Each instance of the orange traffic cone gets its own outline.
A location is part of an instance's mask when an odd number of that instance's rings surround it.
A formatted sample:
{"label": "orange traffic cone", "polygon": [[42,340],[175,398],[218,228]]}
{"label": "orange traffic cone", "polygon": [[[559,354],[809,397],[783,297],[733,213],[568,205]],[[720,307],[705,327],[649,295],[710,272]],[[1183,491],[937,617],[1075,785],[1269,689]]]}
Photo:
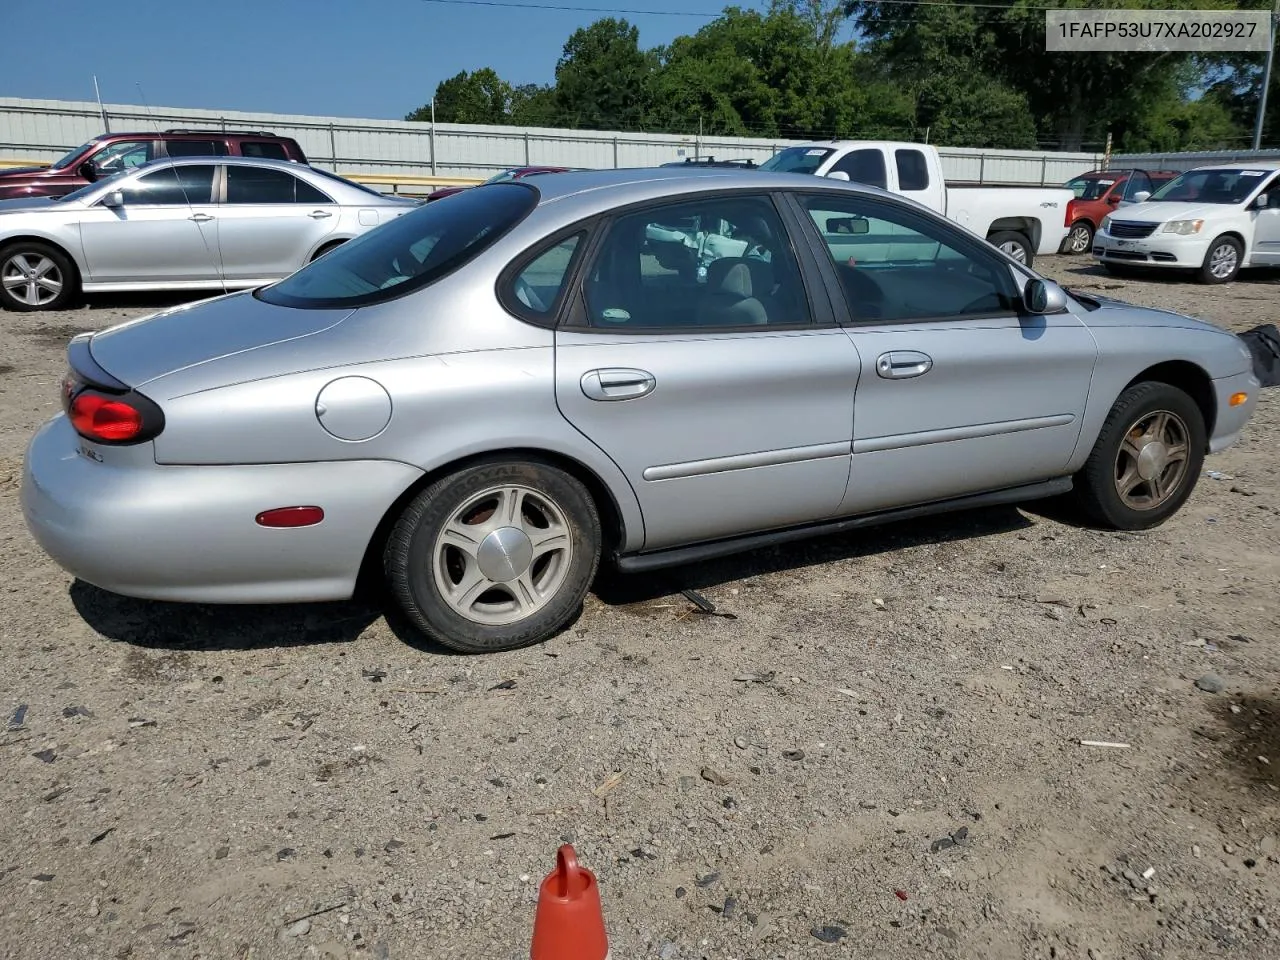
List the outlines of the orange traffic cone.
{"label": "orange traffic cone", "polygon": [[609,960],[609,951],[597,881],[592,871],[579,866],[572,846],[567,844],[559,847],[556,867],[541,883],[532,941],[531,960]]}

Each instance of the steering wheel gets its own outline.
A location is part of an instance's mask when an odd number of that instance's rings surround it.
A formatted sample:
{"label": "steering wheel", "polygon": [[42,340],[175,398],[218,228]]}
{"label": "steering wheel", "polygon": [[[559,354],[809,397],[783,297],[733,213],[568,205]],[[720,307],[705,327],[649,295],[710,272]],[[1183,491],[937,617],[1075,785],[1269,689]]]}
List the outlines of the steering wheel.
{"label": "steering wheel", "polygon": [[517,298],[529,308],[540,313],[546,312],[547,308],[530,284],[522,276],[516,278],[515,291]]}

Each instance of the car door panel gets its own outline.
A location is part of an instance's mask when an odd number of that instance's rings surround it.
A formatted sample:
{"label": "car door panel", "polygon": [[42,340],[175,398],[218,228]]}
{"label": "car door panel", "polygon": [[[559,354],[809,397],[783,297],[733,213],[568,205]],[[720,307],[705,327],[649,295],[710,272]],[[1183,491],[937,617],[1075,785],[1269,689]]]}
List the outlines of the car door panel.
{"label": "car door panel", "polygon": [[[556,339],[556,389],[559,408],[570,423],[611,458],[628,478],[645,516],[645,551],[826,519],[833,515],[845,493],[852,436],[853,395],[859,368],[856,346],[836,325],[812,326],[813,310],[790,237],[771,199],[739,196],[668,204],[618,218],[608,229],[593,266],[584,271],[578,322],[558,328]],[[667,256],[652,241],[677,222],[696,234],[710,230],[727,241],[714,249],[701,245],[706,262],[696,272]],[[749,326],[724,329],[740,319]],[[830,317],[823,293],[822,317]]]}
{"label": "car door panel", "polygon": [[164,168],[127,179],[119,185],[125,204],[115,209],[98,204],[86,211],[81,221],[81,243],[88,270],[87,283],[216,282],[220,280],[216,230],[216,207],[210,201],[215,167],[186,165]]}
{"label": "car door panel", "polygon": [[226,168],[226,194],[219,208],[218,242],[223,268],[229,281],[238,281],[283,277],[301,268],[329,234],[334,232],[341,218],[341,207],[329,200],[312,197],[310,202],[297,196],[304,187],[315,194],[315,190],[285,171],[228,164]]}
{"label": "car door panel", "polygon": [[1263,192],[1267,194],[1269,201],[1268,208],[1255,212],[1253,244],[1253,248],[1250,260],[1251,265],[1280,266],[1280,175],[1276,175],[1266,186]]}
{"label": "car door panel", "polygon": [[[557,399],[562,413],[575,427],[609,455],[631,482],[645,516],[645,550],[822,519],[835,514],[848,480],[849,436],[858,356],[851,340],[837,329],[774,334],[661,335],[613,338],[561,329],[557,334]],[[634,399],[602,400],[590,396],[601,371],[640,371],[652,378],[652,388]]]}
{"label": "car door panel", "polygon": [[[1061,476],[1078,438],[1096,352],[1094,337],[1075,315],[1025,316],[1018,311],[1018,282],[1012,267],[995,253],[949,224],[891,202],[826,195],[803,198],[797,205],[812,236],[828,248],[827,268],[839,278],[849,316],[846,332],[858,350],[860,370],[854,408],[853,453],[849,485],[838,512],[851,515],[951,498]],[[890,248],[869,246],[851,260],[847,237],[834,237],[822,227],[842,214],[894,226]]]}
{"label": "car door panel", "polygon": [[[1022,319],[1016,317],[860,326],[847,329],[863,360],[855,406],[853,456],[849,489],[839,512],[853,514],[937,500],[1062,476],[1078,438],[1096,349],[1092,335],[1077,317],[1066,314]],[[926,372],[906,378],[886,377],[878,366],[883,356],[916,351],[931,362]]]}

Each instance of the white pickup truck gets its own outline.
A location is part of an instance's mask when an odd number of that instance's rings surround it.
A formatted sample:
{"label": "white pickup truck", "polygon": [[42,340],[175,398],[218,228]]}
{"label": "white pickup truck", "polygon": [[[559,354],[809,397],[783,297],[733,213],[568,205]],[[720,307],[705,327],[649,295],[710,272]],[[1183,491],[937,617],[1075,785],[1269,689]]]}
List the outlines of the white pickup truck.
{"label": "white pickup truck", "polygon": [[943,175],[940,155],[934,146],[905,142],[866,141],[825,141],[785,148],[759,167],[764,171],[812,174],[868,184],[911,199],[947,216],[1030,267],[1035,256],[1057,253],[1068,232],[1067,207],[1074,195],[1070,189],[1038,187],[977,187],[948,185]]}

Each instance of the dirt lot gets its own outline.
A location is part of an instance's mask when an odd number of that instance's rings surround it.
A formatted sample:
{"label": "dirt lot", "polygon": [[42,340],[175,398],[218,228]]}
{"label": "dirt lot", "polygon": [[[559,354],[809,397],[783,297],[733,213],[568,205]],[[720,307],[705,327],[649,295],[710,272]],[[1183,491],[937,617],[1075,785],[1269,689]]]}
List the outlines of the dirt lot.
{"label": "dirt lot", "polygon": [[[999,509],[766,552],[658,577],[601,584],[572,630],[541,648],[473,659],[417,647],[397,621],[355,605],[234,610],[128,601],[69,580],[27,537],[17,496],[25,440],[54,409],[66,338],[157,307],[136,297],[57,315],[0,316],[0,742],[0,955],[10,958],[527,957],[537,884],[566,838],[600,878],[614,957],[774,959],[780,957],[1176,958],[1215,955],[1280,956],[1280,842],[1280,597],[1280,391],[1269,391],[1242,443],[1214,459],[1187,509],[1160,530],[1135,536],[1091,532],[1042,511]],[[1223,289],[1176,282],[1117,282],[1080,260],[1041,264],[1073,285],[1202,316],[1235,330],[1279,318],[1280,277],[1253,277]],[[695,616],[682,588],[696,588],[737,619]],[[1080,746],[1079,739],[1127,742],[1129,749]],[[1207,674],[1221,679],[1221,693],[1196,689]],[[592,790],[622,775],[603,801]]]}

